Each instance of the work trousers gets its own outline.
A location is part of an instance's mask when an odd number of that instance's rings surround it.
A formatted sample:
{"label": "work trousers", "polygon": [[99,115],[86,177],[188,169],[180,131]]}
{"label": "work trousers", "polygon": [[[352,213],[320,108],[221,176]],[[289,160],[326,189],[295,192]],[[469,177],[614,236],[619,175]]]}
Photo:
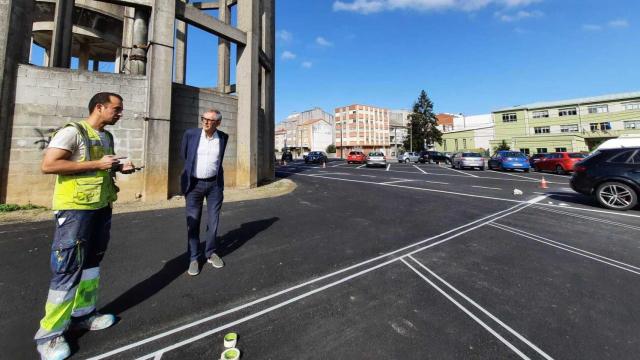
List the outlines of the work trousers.
{"label": "work trousers", "polygon": [[201,255],[200,246],[200,228],[203,204],[205,199],[207,204],[207,212],[205,242],[205,255],[208,259],[219,247],[217,235],[219,216],[223,199],[223,188],[218,185],[215,178],[204,180],[193,178],[195,185],[192,190],[185,195],[186,203],[186,211],[188,238],[188,250],[191,261],[199,259]]}
{"label": "work trousers", "polygon": [[96,210],[60,210],[55,212],[56,227],[52,244],[50,264],[53,275],[50,283],[48,295],[45,307],[45,316],[40,322],[40,327],[35,336],[36,342],[40,343],[63,334],[70,324],[72,317],[81,318],[91,315],[95,310],[99,281],[99,265],[107,248],[110,237],[112,211],[111,206]]}

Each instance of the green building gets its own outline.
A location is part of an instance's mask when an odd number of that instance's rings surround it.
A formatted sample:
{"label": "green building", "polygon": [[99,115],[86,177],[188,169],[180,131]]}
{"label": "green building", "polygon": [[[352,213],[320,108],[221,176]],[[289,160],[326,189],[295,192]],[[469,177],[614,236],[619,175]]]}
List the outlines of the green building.
{"label": "green building", "polygon": [[513,149],[529,154],[559,151],[589,151],[605,140],[618,137],[623,134],[640,134],[640,92],[615,94],[579,99],[536,103],[497,110],[492,113],[493,120],[495,125],[495,138],[489,142],[492,149],[499,145],[503,139]]}

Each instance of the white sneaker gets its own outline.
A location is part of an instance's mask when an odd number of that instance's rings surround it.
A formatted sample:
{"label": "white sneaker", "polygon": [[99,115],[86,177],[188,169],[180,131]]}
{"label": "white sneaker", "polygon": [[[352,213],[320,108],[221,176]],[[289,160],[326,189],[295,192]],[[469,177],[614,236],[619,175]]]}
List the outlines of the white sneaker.
{"label": "white sneaker", "polygon": [[111,326],[115,323],[115,316],[111,314],[102,314],[96,313],[88,318],[84,320],[73,323],[74,327],[86,330],[93,331],[102,330],[107,328]]}
{"label": "white sneaker", "polygon": [[63,336],[58,336],[51,339],[46,342],[37,345],[37,350],[40,354],[42,360],[62,360],[68,358],[70,355],[70,349],[68,345]]}
{"label": "white sneaker", "polygon": [[213,253],[209,258],[207,261],[209,263],[215,268],[220,268],[224,267],[224,263],[223,261],[217,254]]}

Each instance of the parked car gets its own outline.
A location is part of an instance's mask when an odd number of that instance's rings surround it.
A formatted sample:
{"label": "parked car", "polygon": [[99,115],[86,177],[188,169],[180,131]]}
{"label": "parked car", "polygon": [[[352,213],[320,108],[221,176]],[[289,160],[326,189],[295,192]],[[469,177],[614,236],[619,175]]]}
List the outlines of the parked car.
{"label": "parked car", "polygon": [[366,163],[366,156],[363,152],[359,151],[350,151],[347,157],[347,163],[351,164],[352,163],[362,163],[362,164]]}
{"label": "parked car", "polygon": [[419,155],[419,157],[418,161],[421,163],[430,163],[434,162],[438,164],[441,162],[447,164],[449,163],[449,159],[444,155],[444,153],[436,151],[421,151]]}
{"label": "parked car", "polygon": [[529,161],[530,167],[535,169],[535,163],[539,162],[540,161],[546,156],[547,156],[547,153],[539,153],[532,155],[529,159]]}
{"label": "parked car", "polygon": [[580,193],[587,195],[594,196],[601,205],[607,208],[615,210],[628,210],[634,208],[638,203],[638,197],[640,193],[640,146],[629,148],[618,148],[597,150],[586,158],[576,164],[570,182],[571,188]]}
{"label": "parked car", "polygon": [[454,154],[455,153],[449,152],[445,152],[443,153],[445,157],[449,160],[449,163],[451,163],[451,160]]}
{"label": "parked car", "polygon": [[505,150],[501,150],[496,152],[488,161],[488,169],[507,170],[521,169],[526,172],[530,172],[530,166],[529,161],[525,154],[521,152]]}
{"label": "parked car", "polygon": [[419,158],[419,154],[415,152],[406,152],[398,156],[398,161],[401,163],[413,163],[418,162]]}
{"label": "parked car", "polygon": [[477,168],[480,170],[485,170],[485,160],[482,154],[473,152],[460,152],[453,155],[451,159],[451,164],[452,168],[456,168],[460,169],[465,168]]}
{"label": "parked car", "polygon": [[552,171],[558,174],[563,174],[574,171],[575,164],[585,158],[589,154],[577,152],[558,152],[556,153],[552,153],[546,154],[546,156],[535,163],[533,167],[535,171]]}
{"label": "parked car", "polygon": [[305,163],[322,163],[327,162],[328,157],[327,156],[325,152],[321,151],[311,151],[305,158]]}
{"label": "parked car", "polygon": [[367,157],[366,160],[366,167],[379,166],[386,167],[387,164],[384,153],[380,152],[370,152]]}

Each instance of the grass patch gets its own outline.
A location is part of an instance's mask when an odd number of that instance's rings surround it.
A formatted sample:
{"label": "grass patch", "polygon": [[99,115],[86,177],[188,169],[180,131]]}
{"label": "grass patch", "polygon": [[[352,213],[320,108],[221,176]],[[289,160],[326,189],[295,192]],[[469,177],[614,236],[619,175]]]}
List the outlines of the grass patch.
{"label": "grass patch", "polygon": [[31,204],[30,203],[26,205],[10,204],[0,204],[0,213],[4,213],[21,210],[43,209],[45,209],[45,207]]}

